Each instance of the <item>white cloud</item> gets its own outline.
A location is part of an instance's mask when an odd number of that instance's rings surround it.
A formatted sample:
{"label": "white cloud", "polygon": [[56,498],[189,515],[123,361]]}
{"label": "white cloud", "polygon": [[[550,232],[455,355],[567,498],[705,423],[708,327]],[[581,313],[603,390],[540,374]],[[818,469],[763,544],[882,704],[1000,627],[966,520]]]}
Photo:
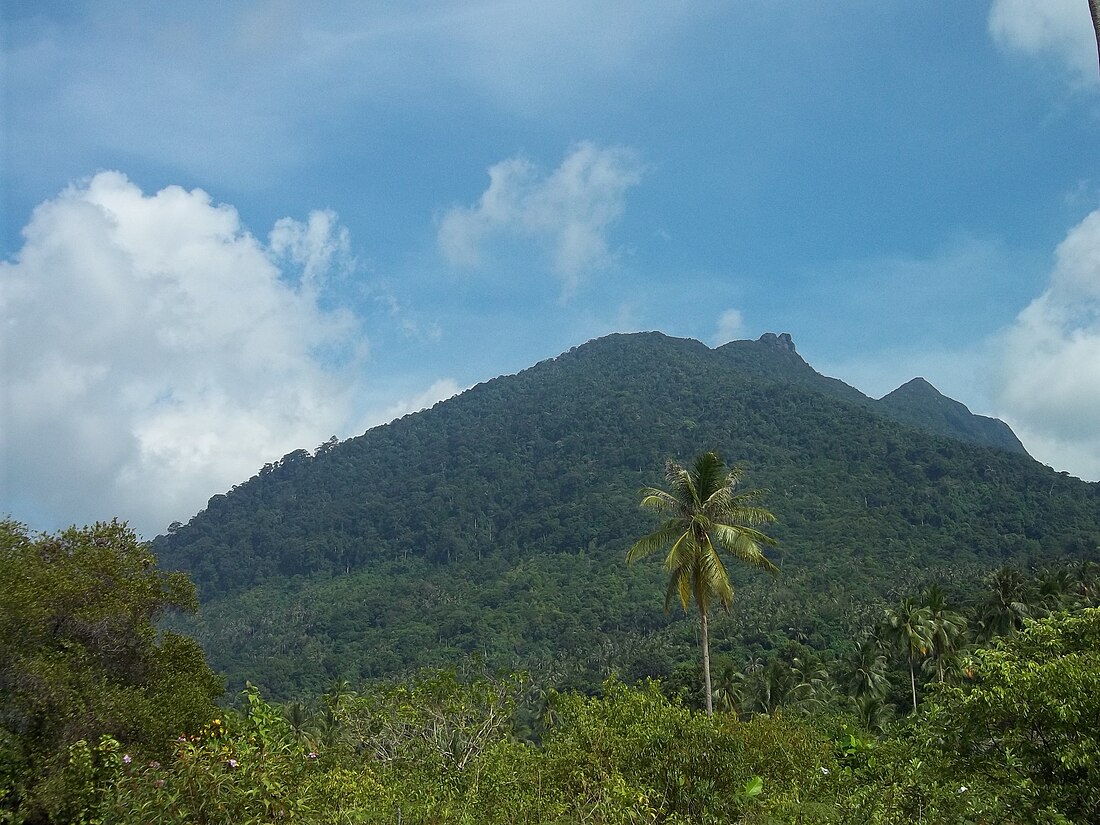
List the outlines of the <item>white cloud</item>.
{"label": "white cloud", "polygon": [[462,390],[453,378],[443,378],[435,381],[425,390],[409,398],[400,399],[391,404],[383,411],[373,416],[368,426],[372,427],[388,423],[402,416],[430,408],[439,402],[459,394]]}
{"label": "white cloud", "polygon": [[366,345],[357,319],[347,312],[321,308],[327,274],[348,267],[348,238],[331,213],[317,211],[304,223],[279,220],[267,247],[246,231],[233,207],[213,204],[205,191],[169,187],[149,197],[121,173],[106,171],[38,206],[24,232],[24,246],[13,261],[0,263],[0,310],[6,401],[0,445],[5,471],[0,508],[48,528],[118,515],[149,535],[201,508],[211,494],[222,491],[288,451],[345,431]]}
{"label": "white cloud", "polygon": [[1002,356],[998,397],[1002,416],[1010,423],[1033,454],[1042,461],[1088,479],[1100,479],[1100,210],[1096,210],[1070,231],[1055,253],[1055,265],[1047,290],[1022,311],[1015,322],[1001,337]]}
{"label": "white cloud", "polygon": [[286,258],[301,268],[301,279],[304,287],[315,291],[319,282],[332,275],[336,266],[351,268],[353,262],[350,255],[350,235],[346,227],[337,226],[337,217],[332,210],[313,211],[305,224],[290,218],[283,218],[277,221],[269,236],[269,247],[272,252]]}
{"label": "white cloud", "polygon": [[586,274],[607,266],[613,258],[606,235],[623,211],[626,191],[641,181],[642,168],[635,151],[621,147],[600,147],[588,141],[576,145],[557,169],[545,177],[530,161],[516,157],[497,163],[489,169],[490,185],[475,204],[469,207],[454,206],[441,217],[437,241],[448,260],[455,266],[476,267],[484,264],[485,248],[495,241],[530,241],[544,248],[550,256],[550,267],[562,282],[567,295],[575,289]]}
{"label": "white cloud", "polygon": [[731,308],[724,311],[719,317],[716,330],[712,338],[716,346],[738,339],[744,332],[744,323],[743,316],[740,310]]}
{"label": "white cloud", "polygon": [[989,15],[989,29],[994,41],[1005,48],[1019,51],[1031,57],[1051,56],[1065,66],[1077,80],[1093,84],[1100,80],[1100,65],[1097,54],[1097,45],[1087,3],[1082,0],[994,0]]}

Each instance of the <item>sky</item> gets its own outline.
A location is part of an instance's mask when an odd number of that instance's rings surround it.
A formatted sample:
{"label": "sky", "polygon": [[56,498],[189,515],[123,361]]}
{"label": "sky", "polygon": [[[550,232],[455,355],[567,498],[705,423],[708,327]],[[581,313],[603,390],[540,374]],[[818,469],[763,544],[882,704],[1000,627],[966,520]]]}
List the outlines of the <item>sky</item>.
{"label": "sky", "polygon": [[812,366],[877,398],[918,375],[978,413],[1004,419],[1038,461],[1087,480],[1100,480],[1100,69],[1086,0],[928,0],[844,0],[810,5],[794,0],[411,2],[2,0],[0,80],[0,512],[44,531],[118,516],[149,539],[288,452],[347,437],[608,333],[656,330],[710,344],[786,331]]}

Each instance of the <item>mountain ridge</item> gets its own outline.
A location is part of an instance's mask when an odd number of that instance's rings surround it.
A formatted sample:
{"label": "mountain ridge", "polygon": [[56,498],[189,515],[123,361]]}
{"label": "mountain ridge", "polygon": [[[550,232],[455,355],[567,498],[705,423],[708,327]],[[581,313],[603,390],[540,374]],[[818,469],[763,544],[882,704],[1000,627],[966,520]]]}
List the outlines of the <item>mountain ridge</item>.
{"label": "mountain ridge", "polygon": [[651,524],[638,509],[637,490],[660,481],[667,458],[686,461],[707,449],[745,467],[748,486],[771,490],[766,505],[781,518],[775,529],[783,578],[773,582],[730,567],[740,593],[735,625],[716,618],[716,651],[777,643],[790,629],[825,646],[842,637],[868,606],[905,582],[1024,559],[1090,552],[1100,541],[1100,487],[1061,476],[1022,454],[936,435],[893,419],[855,389],[815,372],[782,336],[717,348],[652,332],[601,337],[517,373],[486,381],[449,400],[339,443],[291,452],[152,543],[163,565],[188,571],[198,584],[204,615],[180,628],[199,637],[217,666],[235,679],[245,676],[284,695],[339,677],[372,678],[477,652],[497,665],[589,658],[599,648],[624,674],[666,676],[675,664],[661,646],[693,626],[659,611],[664,591],[660,564],[623,566],[626,549]]}
{"label": "mountain ridge", "polygon": [[881,398],[877,403],[901,421],[919,426],[931,432],[980,443],[985,443],[998,448],[1029,455],[1024,446],[1006,423],[998,419],[974,414],[963,404],[944,395],[923,377],[916,377]]}

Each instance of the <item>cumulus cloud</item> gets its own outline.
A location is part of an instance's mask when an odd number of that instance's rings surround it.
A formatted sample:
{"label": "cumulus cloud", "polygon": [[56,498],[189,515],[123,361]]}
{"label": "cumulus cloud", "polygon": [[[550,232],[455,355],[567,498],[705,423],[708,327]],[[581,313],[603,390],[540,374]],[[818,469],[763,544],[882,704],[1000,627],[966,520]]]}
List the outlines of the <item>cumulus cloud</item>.
{"label": "cumulus cloud", "polygon": [[994,41],[1005,48],[1021,52],[1032,57],[1052,57],[1063,65],[1078,80],[1095,84],[1100,78],[1098,70],[1097,45],[1087,3],[1081,0],[994,0],[988,19],[989,29]]}
{"label": "cumulus cloud", "polygon": [[738,339],[743,334],[744,328],[743,316],[740,310],[731,308],[724,311],[719,317],[716,330],[712,338],[716,346]]}
{"label": "cumulus cloud", "polygon": [[1070,231],[1055,253],[1055,263],[1048,288],[1019,315],[1015,323],[1003,334],[999,394],[1002,417],[1009,421],[1033,454],[1048,464],[1088,479],[1100,479],[1100,210],[1096,210]]}
{"label": "cumulus cloud", "polygon": [[269,236],[269,247],[272,253],[285,258],[300,267],[302,286],[312,292],[316,291],[323,281],[334,274],[334,269],[345,269],[354,264],[350,254],[350,235],[346,227],[338,226],[336,214],[331,210],[313,211],[305,224],[288,217],[277,221]]}
{"label": "cumulus cloud", "polygon": [[346,430],[365,344],[359,321],[347,311],[323,309],[326,278],[349,265],[347,235],[330,212],[315,212],[304,222],[279,220],[265,245],[245,229],[233,207],[213,203],[205,192],[172,186],[148,196],[119,172],[104,172],[39,205],[23,231],[24,245],[13,261],[0,263],[0,345],[6,392],[0,447],[5,467],[0,507],[46,528],[118,515],[149,536],[200,509],[208,498],[289,451]]}
{"label": "cumulus cloud", "polygon": [[483,265],[487,248],[496,241],[524,241],[536,244],[549,255],[551,269],[562,282],[566,295],[575,289],[586,274],[607,266],[613,258],[607,238],[608,229],[622,216],[626,192],[641,181],[642,167],[635,151],[622,147],[601,147],[588,141],[575,146],[557,169],[545,176],[532,162],[518,157],[505,160],[489,168],[490,185],[473,206],[455,206],[441,217],[437,240],[443,253],[453,265],[472,268]]}

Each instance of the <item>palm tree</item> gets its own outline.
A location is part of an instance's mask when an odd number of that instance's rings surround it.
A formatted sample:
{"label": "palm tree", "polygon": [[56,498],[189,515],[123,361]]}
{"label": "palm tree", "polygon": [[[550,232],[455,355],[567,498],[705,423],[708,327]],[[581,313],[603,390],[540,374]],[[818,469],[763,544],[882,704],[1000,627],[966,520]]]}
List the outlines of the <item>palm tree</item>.
{"label": "palm tree", "polygon": [[300,701],[293,701],[283,706],[283,716],[290,726],[293,737],[297,743],[313,748],[320,737],[314,714]]}
{"label": "palm tree", "polygon": [[718,548],[722,548],[736,558],[753,566],[777,573],[777,569],[763,553],[761,545],[775,545],[777,541],[755,528],[776,521],[772,513],[756,504],[763,493],[756,490],[736,492],[742,477],[741,468],[728,469],[713,451],[699,456],[689,470],[669,460],[666,466],[668,489],[646,488],[641,491],[641,506],[667,518],[657,530],[639,539],[627,553],[627,562],[631,563],[664,548],[670,548],[663,564],[670,575],[666,593],[665,608],[667,612],[674,597],[678,598],[685,612],[693,598],[700,613],[706,707],[708,715],[713,714],[708,631],[708,618],[711,601],[716,598],[728,614],[735,593]]}
{"label": "palm tree", "polygon": [[826,665],[811,650],[807,650],[791,660],[790,671],[794,684],[787,701],[788,706],[807,714],[827,707],[835,701],[836,687]]}
{"label": "palm tree", "polygon": [[896,714],[896,709],[894,705],[888,702],[878,694],[869,693],[857,697],[849,696],[849,703],[865,727],[871,730],[882,731],[887,724],[893,720]]}
{"label": "palm tree", "polygon": [[846,680],[846,686],[849,696],[858,701],[868,697],[883,698],[890,686],[887,674],[887,661],[879,646],[872,639],[868,638],[856,643],[855,649],[848,659],[849,669]]}
{"label": "palm tree", "polygon": [[888,609],[886,616],[888,634],[897,649],[905,655],[908,663],[911,680],[913,711],[917,711],[917,697],[915,683],[915,664],[918,656],[926,656],[932,647],[932,635],[933,631],[930,611],[927,607],[920,605],[911,597],[906,597],[898,606]]}
{"label": "palm tree", "polygon": [[1035,585],[1014,568],[1006,567],[994,573],[989,579],[989,586],[985,602],[979,608],[979,626],[978,638],[983,641],[988,641],[997,636],[1010,635],[1022,627],[1025,619],[1034,617],[1037,611],[1039,598]]}
{"label": "palm tree", "polygon": [[714,688],[714,696],[721,711],[731,714],[736,718],[740,715],[740,710],[743,704],[746,685],[744,673],[738,671],[733,664],[727,664],[720,672]]}
{"label": "palm tree", "polygon": [[931,655],[934,662],[938,682],[943,683],[945,679],[945,669],[947,664],[958,650],[960,641],[965,639],[967,624],[966,618],[959,613],[949,609],[945,591],[938,585],[932,584],[923,595],[923,606],[929,610]]}

